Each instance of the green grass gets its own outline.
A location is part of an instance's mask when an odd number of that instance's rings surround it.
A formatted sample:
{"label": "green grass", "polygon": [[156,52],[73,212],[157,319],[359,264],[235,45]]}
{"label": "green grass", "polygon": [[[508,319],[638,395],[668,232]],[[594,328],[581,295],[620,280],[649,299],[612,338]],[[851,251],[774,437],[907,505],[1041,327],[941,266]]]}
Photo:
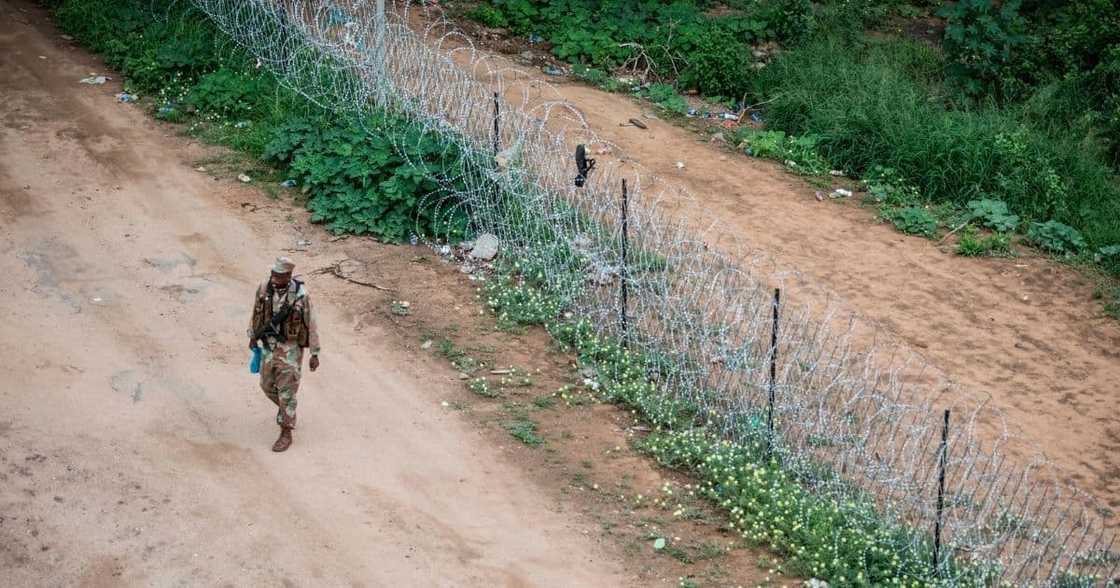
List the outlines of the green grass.
{"label": "green grass", "polygon": [[1090,249],[1120,243],[1120,188],[1098,145],[1074,133],[1061,133],[1033,124],[1023,107],[968,106],[953,103],[955,94],[942,86],[940,56],[924,45],[904,40],[857,41],[826,37],[788,51],[759,74],[755,81],[755,93],[772,101],[767,105],[767,126],[795,135],[812,135],[822,156],[834,165],[860,176],[879,166],[892,169],[915,186],[924,201],[964,206],[975,200],[990,198],[1005,201],[1010,210],[1028,222],[1058,221],[1081,231]]}
{"label": "green grass", "polygon": [[537,434],[538,424],[527,417],[520,417],[515,419],[504,422],[503,426],[511,436],[525,444],[532,447],[538,447],[544,443],[544,439]]}

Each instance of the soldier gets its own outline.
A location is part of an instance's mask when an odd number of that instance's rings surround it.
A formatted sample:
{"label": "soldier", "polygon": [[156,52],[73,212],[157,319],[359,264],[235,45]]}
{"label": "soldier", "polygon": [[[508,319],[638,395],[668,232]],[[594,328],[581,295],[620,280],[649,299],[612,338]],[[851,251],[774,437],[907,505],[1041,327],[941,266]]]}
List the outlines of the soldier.
{"label": "soldier", "polygon": [[258,343],[263,344],[263,354],[260,372],[260,385],[266,395],[278,408],[276,420],[282,431],[271,449],[276,452],[284,452],[292,444],[292,431],[296,424],[297,393],[299,385],[304,349],[310,348],[309,368],[313,373],[318,368],[320,347],[316,323],[307,289],[301,281],[292,278],[294,263],[286,257],[278,257],[272,269],[270,279],[259,286],[256,292],[250,329],[250,349],[257,349]]}

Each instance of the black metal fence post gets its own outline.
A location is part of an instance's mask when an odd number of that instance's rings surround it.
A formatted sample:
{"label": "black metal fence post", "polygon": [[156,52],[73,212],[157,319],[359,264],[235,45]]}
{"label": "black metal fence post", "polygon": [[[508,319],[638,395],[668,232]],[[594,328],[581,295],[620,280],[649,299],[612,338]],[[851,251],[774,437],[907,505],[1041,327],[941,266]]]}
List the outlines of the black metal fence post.
{"label": "black metal fence post", "polygon": [[500,98],[498,92],[494,92],[493,95],[494,115],[493,120],[493,141],[495,154],[497,154],[500,150],[499,119],[500,121]]}
{"label": "black metal fence post", "polygon": [[624,347],[629,348],[628,301],[628,192],[626,179],[622,179],[621,235],[621,261],[620,274],[621,318],[622,340]]}
{"label": "black metal fence post", "polygon": [[774,427],[773,420],[773,413],[776,391],[777,352],[778,348],[780,305],[780,288],[776,288],[774,292],[772,334],[770,352],[770,371],[768,395],[767,430],[767,457],[769,458],[772,452]]}
{"label": "black metal fence post", "polygon": [[944,497],[945,477],[947,461],[947,440],[949,427],[950,409],[945,409],[941,443],[939,449],[939,465],[938,490],[936,508],[936,517],[934,534],[933,565],[934,576],[940,576],[940,557],[942,522],[944,507]]}

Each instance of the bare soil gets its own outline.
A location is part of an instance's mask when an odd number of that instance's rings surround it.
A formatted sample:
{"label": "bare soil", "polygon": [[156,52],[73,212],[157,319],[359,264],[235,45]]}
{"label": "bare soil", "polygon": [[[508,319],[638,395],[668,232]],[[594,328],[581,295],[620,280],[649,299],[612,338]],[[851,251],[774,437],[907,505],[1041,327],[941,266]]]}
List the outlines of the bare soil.
{"label": "bare soil", "polygon": [[[105,66],[60,36],[39,8],[18,0],[0,0],[0,232],[0,310],[7,321],[0,342],[7,372],[0,398],[0,562],[5,586],[326,585],[676,586],[685,577],[706,586],[783,583],[768,555],[739,543],[720,514],[690,494],[686,477],[658,468],[628,445],[641,431],[625,411],[593,402],[585,392],[556,393],[573,379],[572,359],[552,349],[544,332],[497,332],[465,275],[423,247],[392,247],[361,238],[335,239],[308,223],[306,210],[234,178],[253,163],[182,136],[180,128],[155,122],[137,105],[118,103],[119,79],[97,87],[77,83]],[[315,298],[325,342],[321,369],[305,371],[295,445],[285,454],[273,454],[274,410],[248,372],[245,335],[252,291],[278,253],[292,256]],[[500,395],[489,399],[472,393],[443,355],[449,344],[481,363],[479,375],[493,379]],[[544,444],[533,448],[513,438],[506,427],[519,419],[535,421]],[[529,383],[503,389],[489,370],[498,365],[531,371]],[[319,270],[341,263],[352,282]],[[390,311],[399,299],[410,301],[407,317]],[[666,550],[651,547],[658,536],[669,540]]]}

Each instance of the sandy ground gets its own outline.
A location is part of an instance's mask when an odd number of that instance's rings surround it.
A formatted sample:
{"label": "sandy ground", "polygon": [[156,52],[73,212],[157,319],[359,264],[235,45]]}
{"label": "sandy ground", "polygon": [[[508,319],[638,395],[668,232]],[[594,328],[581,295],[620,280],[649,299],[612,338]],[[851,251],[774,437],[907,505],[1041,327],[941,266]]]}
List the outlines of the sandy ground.
{"label": "sandy ground", "polygon": [[114,86],[90,87],[76,82],[101,66],[56,37],[30,5],[0,2],[0,280],[0,351],[5,369],[0,398],[0,582],[6,586],[109,585],[624,585],[618,563],[576,527],[579,517],[563,513],[493,444],[481,442],[472,424],[440,408],[438,398],[456,384],[405,369],[401,350],[371,327],[357,333],[331,296],[346,284],[327,278],[312,283],[324,334],[323,366],[305,377],[295,446],[284,455],[272,454],[273,410],[246,369],[245,331],[252,289],[265,275],[272,257],[299,239],[303,218],[255,193],[254,206],[242,207],[252,189],[196,172],[190,165],[204,150],[148,119],[141,109],[114,101]]}
{"label": "sandy ground", "polygon": [[[952,239],[943,244],[904,235],[875,219],[874,209],[849,202],[816,199],[816,188],[772,162],[749,158],[678,125],[646,116],[657,108],[557,77],[546,76],[516,56],[502,56],[491,50],[521,52],[526,44],[476,34],[493,70],[524,72],[525,83],[513,83],[505,96],[519,103],[525,95],[565,101],[576,107],[599,138],[616,146],[612,153],[594,155],[605,162],[615,158],[639,162],[647,172],[683,186],[706,212],[721,221],[713,237],[729,239],[763,256],[773,273],[782,277],[783,303],[839,308],[841,317],[852,312],[879,334],[875,337],[917,357],[926,384],[947,382],[957,390],[941,402],[992,400],[990,405],[1006,413],[1006,424],[1021,441],[1014,445],[1021,458],[1042,451],[1069,480],[1120,513],[1120,417],[1113,408],[1120,397],[1120,324],[1103,313],[1091,280],[1074,270],[1020,248],[1021,255],[1010,259],[958,257],[952,253]],[[643,119],[649,130],[619,125],[631,118]],[[1115,512],[1107,514],[1113,527],[1120,522]]]}

